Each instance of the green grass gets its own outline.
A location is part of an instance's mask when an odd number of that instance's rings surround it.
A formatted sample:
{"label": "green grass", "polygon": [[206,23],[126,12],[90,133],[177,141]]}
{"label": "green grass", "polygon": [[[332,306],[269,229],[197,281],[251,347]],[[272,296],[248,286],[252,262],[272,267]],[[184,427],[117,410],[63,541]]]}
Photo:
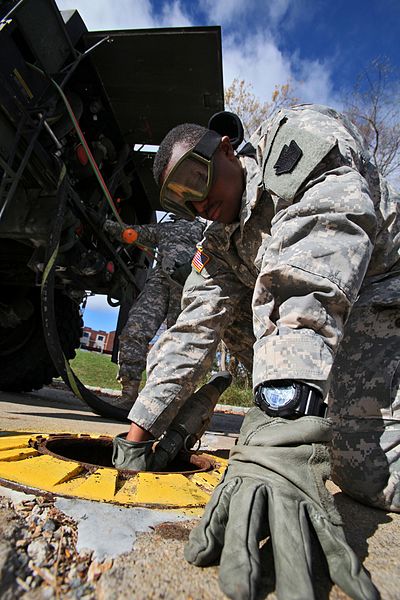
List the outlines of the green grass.
{"label": "green grass", "polygon": [[252,389],[247,387],[237,386],[239,385],[232,384],[222,395],[218,401],[219,404],[223,404],[237,406],[244,406],[246,407],[253,406],[253,396]]}
{"label": "green grass", "polygon": [[[90,386],[109,389],[120,390],[121,386],[116,379],[118,368],[111,360],[110,355],[103,354],[82,350],[77,350],[76,357],[70,363],[74,372],[83,383]],[[252,406],[252,391],[250,388],[237,385],[231,385],[224,393],[219,400],[219,404],[224,404],[238,406]],[[143,376],[143,384],[145,379],[145,373]]]}
{"label": "green grass", "polygon": [[77,350],[76,356],[70,363],[74,372],[84,384],[101,388],[121,390],[121,387],[116,378],[118,370],[118,366],[112,362],[110,355],[103,354],[82,350]]}

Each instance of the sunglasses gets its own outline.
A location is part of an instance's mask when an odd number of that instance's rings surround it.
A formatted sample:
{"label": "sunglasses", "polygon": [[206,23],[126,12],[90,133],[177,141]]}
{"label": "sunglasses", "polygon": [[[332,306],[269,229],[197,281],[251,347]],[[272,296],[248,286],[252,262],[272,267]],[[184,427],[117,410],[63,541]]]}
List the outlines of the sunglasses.
{"label": "sunglasses", "polygon": [[206,198],[211,188],[213,177],[213,157],[220,144],[221,136],[214,131],[208,130],[195,146],[181,157],[168,174],[162,186],[160,194],[160,204],[167,212],[171,212],[188,220],[193,220],[198,214],[191,203],[202,201]]}

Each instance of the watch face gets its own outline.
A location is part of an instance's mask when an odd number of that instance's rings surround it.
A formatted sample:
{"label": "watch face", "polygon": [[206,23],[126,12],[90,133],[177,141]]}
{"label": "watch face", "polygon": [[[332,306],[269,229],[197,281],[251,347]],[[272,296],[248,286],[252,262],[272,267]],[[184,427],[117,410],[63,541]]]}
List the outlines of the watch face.
{"label": "watch face", "polygon": [[282,386],[278,387],[270,386],[263,390],[265,399],[269,406],[273,409],[277,410],[285,407],[292,402],[295,395],[295,389],[292,385],[290,386]]}

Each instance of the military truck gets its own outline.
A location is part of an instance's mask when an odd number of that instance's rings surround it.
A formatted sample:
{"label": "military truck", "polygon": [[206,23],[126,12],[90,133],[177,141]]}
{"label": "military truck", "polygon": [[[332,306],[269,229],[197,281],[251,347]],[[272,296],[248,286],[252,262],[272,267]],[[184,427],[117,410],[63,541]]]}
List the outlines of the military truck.
{"label": "military truck", "polygon": [[0,390],[22,392],[38,389],[60,374],[74,392],[100,414],[122,418],[123,414],[87,390],[70,369],[69,362],[80,342],[82,322],[82,304],[89,294],[105,294],[111,306],[119,306],[116,343],[131,304],[142,289],[151,260],[141,248],[124,246],[110,239],[103,230],[104,220],[111,218],[131,225],[154,222],[158,203],[158,193],[152,177],[153,154],[146,148],[158,144],[169,129],[179,122],[195,122],[206,125],[211,114],[223,109],[223,95],[220,28],[212,27],[102,31],[88,31],[77,10],[60,12],[53,0],[5,0],[0,8]]}

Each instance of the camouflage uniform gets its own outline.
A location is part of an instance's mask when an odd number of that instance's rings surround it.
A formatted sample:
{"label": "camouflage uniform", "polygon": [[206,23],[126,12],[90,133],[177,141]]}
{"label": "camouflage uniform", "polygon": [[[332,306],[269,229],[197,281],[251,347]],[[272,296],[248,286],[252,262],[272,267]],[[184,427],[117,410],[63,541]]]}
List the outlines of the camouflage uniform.
{"label": "camouflage uniform", "polygon": [[[326,396],[330,390],[330,410],[335,432],[331,451],[334,480],[348,493],[367,503],[393,510],[400,510],[399,474],[400,470],[399,370],[400,348],[398,333],[400,322],[399,197],[388,186],[369,160],[358,132],[345,118],[329,108],[315,105],[304,105],[281,111],[271,120],[263,124],[251,139],[257,158],[241,158],[246,177],[239,222],[226,226],[215,222],[207,228],[203,245],[205,266],[200,273],[193,270],[186,282],[183,298],[184,310],[173,327],[162,336],[148,357],[148,382],[128,416],[131,420],[159,437],[210,365],[219,339],[229,336],[242,317],[240,313],[248,312],[241,337],[237,339],[241,351],[253,365],[253,385],[276,379],[301,380],[318,389]],[[255,341],[249,326],[251,317]]]}
{"label": "camouflage uniform", "polygon": [[196,249],[196,243],[202,239],[205,223],[199,219],[192,222],[181,219],[176,220],[133,227],[139,236],[137,241],[146,246],[158,249],[158,263],[151,271],[146,281],[144,288],[131,308],[126,323],[119,340],[120,345],[119,358],[119,379],[140,380],[142,373],[146,366],[146,361],[148,344],[154,337],[162,323],[166,320],[167,327],[171,327],[175,322],[181,310],[182,285],[172,278],[177,268],[190,264]]}

